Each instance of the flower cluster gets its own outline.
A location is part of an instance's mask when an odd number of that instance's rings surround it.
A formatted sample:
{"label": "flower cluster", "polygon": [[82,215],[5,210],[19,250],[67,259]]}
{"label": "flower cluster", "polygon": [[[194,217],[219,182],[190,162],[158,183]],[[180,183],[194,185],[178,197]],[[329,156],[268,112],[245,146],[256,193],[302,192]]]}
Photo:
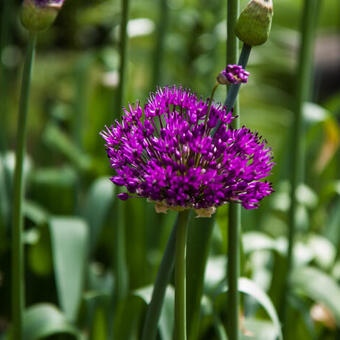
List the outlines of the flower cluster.
{"label": "flower cluster", "polygon": [[[143,109],[140,103],[132,105],[125,109],[121,122],[117,121],[112,126],[101,132],[101,136],[105,139],[107,153],[112,167],[117,173],[111,179],[117,186],[126,186],[128,193],[119,194],[119,198],[126,199],[131,196],[145,197],[156,203],[156,210],[164,212],[168,209],[195,209],[200,216],[211,215],[218,206],[231,202],[239,202],[247,209],[256,208],[260,200],[272,192],[271,183],[259,181],[269,175],[273,165],[271,151],[260,137],[244,127],[236,130],[227,127],[233,120],[231,112],[227,113],[224,106],[214,103],[209,107],[209,101],[199,98],[189,90],[174,86],[157,89],[156,93],[150,95]],[[213,136],[209,136],[220,119],[224,123]]]}
{"label": "flower cluster", "polygon": [[240,65],[227,65],[227,68],[220,72],[220,73],[217,78],[218,83],[223,84],[235,84],[246,83],[248,82],[249,72],[245,71]]}

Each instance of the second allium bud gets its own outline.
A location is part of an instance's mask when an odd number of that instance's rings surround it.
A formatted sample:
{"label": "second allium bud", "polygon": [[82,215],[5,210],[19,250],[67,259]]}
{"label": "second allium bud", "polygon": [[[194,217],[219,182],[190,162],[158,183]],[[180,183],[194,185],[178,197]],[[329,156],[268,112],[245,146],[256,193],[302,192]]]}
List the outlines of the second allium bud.
{"label": "second allium bud", "polygon": [[50,27],[55,20],[65,0],[24,0],[21,11],[21,21],[23,25],[28,31],[33,32],[38,32],[46,29]]}
{"label": "second allium bud", "polygon": [[270,32],[272,20],[273,12],[273,5],[272,0],[251,0],[246,7],[241,13],[235,28],[236,34],[241,41],[250,46],[260,45],[266,42],[268,38]]}

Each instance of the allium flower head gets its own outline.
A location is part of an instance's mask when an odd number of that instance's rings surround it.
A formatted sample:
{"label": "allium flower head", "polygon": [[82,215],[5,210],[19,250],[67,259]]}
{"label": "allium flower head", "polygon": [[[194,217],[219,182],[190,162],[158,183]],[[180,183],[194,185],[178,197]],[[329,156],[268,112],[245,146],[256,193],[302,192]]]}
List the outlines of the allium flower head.
{"label": "allium flower head", "polygon": [[[273,166],[271,151],[260,137],[244,127],[235,131],[227,126],[233,119],[231,112],[228,113],[223,105],[213,103],[210,108],[210,113],[205,125],[205,118],[208,112],[208,101],[199,98],[189,90],[174,86],[159,88],[155,93],[150,95],[144,108],[138,103],[125,108],[121,123],[117,121],[100,133],[106,142],[106,150],[112,167],[116,173],[111,179],[117,186],[125,186],[130,195],[144,197],[156,203],[155,207],[158,212],[165,212],[169,209],[181,210],[190,208],[195,209],[199,216],[210,216],[218,206],[231,202],[239,202],[247,209],[256,208],[260,200],[272,192],[271,183],[259,181],[269,174]],[[212,138],[209,134],[217,124],[219,119],[224,123]],[[127,195],[119,194],[121,199],[126,199]]]}
{"label": "allium flower head", "polygon": [[249,72],[245,71],[240,65],[227,65],[227,68],[221,71],[217,78],[218,83],[223,84],[235,84],[246,83],[248,82]]}
{"label": "allium flower head", "polygon": [[23,3],[21,13],[21,22],[29,31],[34,32],[38,32],[47,29],[53,23],[57,16],[59,11],[64,4],[64,0],[24,0]]}

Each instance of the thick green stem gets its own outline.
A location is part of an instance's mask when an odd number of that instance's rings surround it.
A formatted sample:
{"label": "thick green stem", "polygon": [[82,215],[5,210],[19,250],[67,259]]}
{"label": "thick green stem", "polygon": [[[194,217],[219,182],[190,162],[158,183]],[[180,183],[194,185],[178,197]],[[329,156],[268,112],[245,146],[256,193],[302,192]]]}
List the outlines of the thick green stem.
{"label": "thick green stem", "polygon": [[178,220],[178,225],[176,233],[176,241],[175,264],[175,330],[174,335],[176,340],[187,340],[186,319],[186,248],[187,230],[189,211],[185,210],[179,213]]}
{"label": "thick green stem", "polygon": [[128,277],[126,261],[125,246],[125,211],[126,205],[124,201],[118,200],[117,203],[117,214],[118,212],[117,221],[118,221],[115,230],[115,240],[114,244],[115,250],[114,262],[115,274],[115,291],[116,301],[118,302],[122,300],[126,297],[128,290]]}
{"label": "thick green stem", "polygon": [[216,90],[219,85],[219,84],[217,81],[212,90],[212,91],[211,95],[209,99],[208,107],[206,116],[204,124],[205,125],[205,129],[206,131],[208,119],[210,114],[210,110],[213,100]]}
{"label": "thick green stem", "polygon": [[302,29],[301,42],[298,60],[297,82],[296,95],[296,102],[294,119],[292,127],[292,152],[290,178],[291,187],[290,196],[291,201],[288,218],[289,225],[286,276],[285,274],[286,281],[283,290],[281,305],[281,320],[284,326],[287,319],[287,299],[289,292],[289,281],[293,263],[293,251],[296,228],[296,221],[297,201],[296,192],[297,188],[302,181],[303,174],[304,146],[304,137],[303,106],[310,96],[312,80],[311,82],[313,55],[313,46],[317,14],[318,0],[305,0],[304,5],[302,21]]}
{"label": "thick green stem", "polygon": [[154,54],[153,69],[152,86],[152,90],[159,86],[162,81],[163,76],[162,67],[164,54],[164,50],[165,38],[168,20],[169,10],[167,0],[159,0],[159,19],[156,32],[157,37]]}
{"label": "thick green stem", "polygon": [[6,147],[6,137],[7,115],[6,113],[7,103],[8,73],[5,63],[3,61],[3,54],[4,50],[7,45],[10,28],[10,13],[11,9],[12,1],[8,0],[7,1],[3,1],[1,11],[1,24],[0,47],[0,102],[0,126],[3,126],[2,131],[0,135],[0,154],[5,153]]}
{"label": "thick green stem", "polygon": [[12,239],[12,311],[13,333],[13,339],[21,340],[23,335],[22,330],[23,313],[25,302],[25,295],[24,290],[25,286],[24,273],[24,264],[23,233],[23,220],[22,207],[24,196],[23,169],[24,163],[24,158],[26,147],[27,123],[27,118],[31,77],[36,41],[36,34],[31,34],[29,38],[28,48],[24,67],[19,107],[18,127],[17,134],[16,158],[14,178],[13,207],[12,215],[13,220]]}
{"label": "thick green stem", "polygon": [[120,112],[123,103],[125,98],[125,83],[126,75],[127,53],[127,43],[128,39],[127,34],[127,29],[129,10],[129,0],[122,0],[121,4],[122,6],[122,12],[120,30],[120,45],[119,50],[120,58],[119,79],[119,83],[117,91],[116,102],[116,113]]}
{"label": "thick green stem", "polygon": [[165,294],[166,288],[170,280],[170,277],[174,267],[174,262],[176,242],[176,237],[179,220],[178,216],[170,236],[159,268],[154,286],[151,300],[149,304],[144,324],[142,338],[141,340],[152,340],[156,339],[158,324],[159,319],[164,298]]}
{"label": "thick green stem", "polygon": [[[239,340],[239,322],[238,318],[239,306],[238,281],[239,273],[239,237],[241,221],[241,207],[237,204],[231,203],[229,208],[228,227],[228,258],[227,277],[229,290],[228,295],[228,317],[227,328],[228,338],[231,340]],[[227,0],[227,55],[226,64],[236,64],[238,55],[238,41],[234,31],[239,14],[239,0]],[[239,86],[231,85],[228,89],[228,94],[226,102],[228,102],[228,97],[230,98],[234,88],[236,90],[234,95],[234,114],[239,114],[238,110],[239,110],[237,97]],[[239,118],[233,120],[232,127],[236,129],[240,127]],[[244,45],[242,49],[247,51],[246,62],[248,59],[250,51],[250,47],[245,49],[246,45]]]}
{"label": "thick green stem", "polygon": [[[236,100],[238,95],[241,84],[233,84],[228,86],[228,93],[226,99],[224,103],[224,106],[226,106],[226,111],[229,112],[234,106],[234,114],[238,111],[237,104]],[[244,44],[243,45],[240,57],[238,63],[238,65],[240,65],[245,69],[248,62],[251,50],[251,46]],[[213,137],[223,123],[220,120],[212,132]],[[239,128],[239,120],[235,119],[233,122],[235,128]],[[233,64],[230,62],[226,63],[229,64]],[[236,101],[236,106],[235,104]]]}
{"label": "thick green stem", "polygon": [[231,203],[229,208],[228,229],[228,265],[227,269],[228,289],[228,319],[227,326],[228,336],[230,340],[235,340],[239,339],[239,305],[238,282],[240,269],[239,248],[239,240],[241,228],[241,208],[239,204]]}

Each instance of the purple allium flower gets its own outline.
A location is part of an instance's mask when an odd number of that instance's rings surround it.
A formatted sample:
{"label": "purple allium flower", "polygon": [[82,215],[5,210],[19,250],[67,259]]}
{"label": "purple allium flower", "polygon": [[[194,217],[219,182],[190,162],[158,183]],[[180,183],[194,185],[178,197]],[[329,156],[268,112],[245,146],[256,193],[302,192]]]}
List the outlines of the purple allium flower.
{"label": "purple allium flower", "polygon": [[[144,108],[138,103],[125,108],[121,123],[117,121],[110,127],[100,133],[106,142],[106,150],[112,167],[117,174],[110,179],[118,186],[125,186],[130,194],[145,197],[156,203],[156,211],[163,212],[172,209],[182,209],[193,208],[200,216],[209,215],[214,212],[215,208],[228,202],[239,202],[247,209],[257,208],[260,200],[272,192],[271,183],[259,181],[269,175],[273,166],[271,150],[263,139],[244,127],[235,131],[227,126],[233,119],[231,112],[227,113],[225,107],[220,104],[212,103],[207,124],[203,123],[207,114],[209,101],[201,99],[191,92],[179,86],[159,88],[155,93],[150,95]],[[209,136],[219,120],[224,123],[213,137]],[[119,198],[127,198],[126,195]]]}
{"label": "purple allium flower", "polygon": [[217,78],[217,81],[221,84],[234,84],[247,83],[250,73],[246,71],[239,65],[227,65],[227,68],[221,71]]}

